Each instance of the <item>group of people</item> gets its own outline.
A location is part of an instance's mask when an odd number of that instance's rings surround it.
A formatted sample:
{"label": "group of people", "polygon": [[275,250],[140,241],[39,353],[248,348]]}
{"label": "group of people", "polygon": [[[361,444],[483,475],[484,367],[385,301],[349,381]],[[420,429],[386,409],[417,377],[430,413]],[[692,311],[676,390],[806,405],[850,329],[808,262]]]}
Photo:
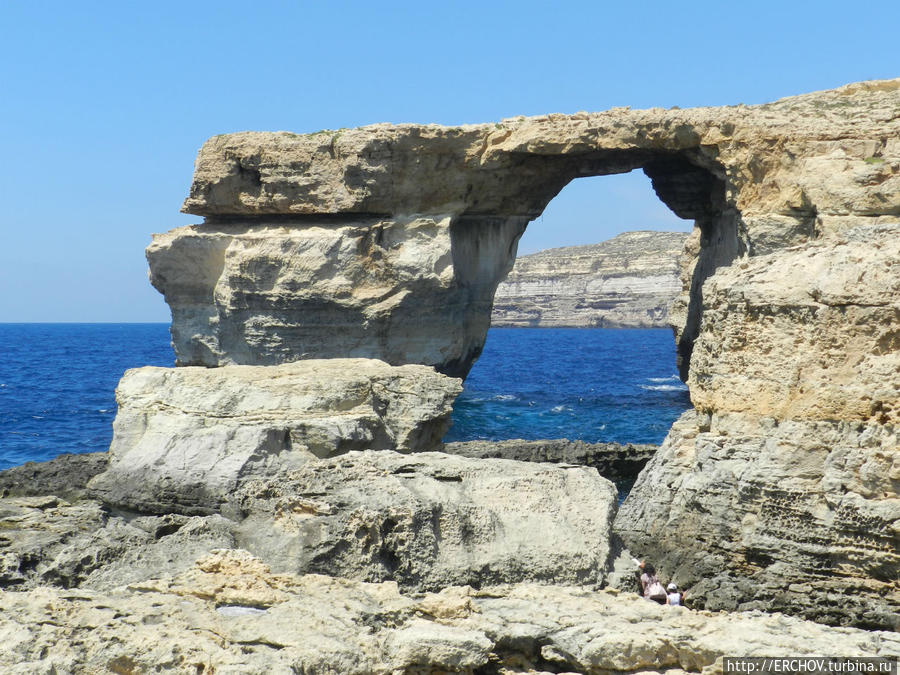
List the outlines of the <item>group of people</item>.
{"label": "group of people", "polygon": [[643,561],[638,561],[638,565],[640,572],[640,579],[642,594],[644,598],[665,605],[682,606],[686,594],[678,589],[677,585],[673,582],[664,587],[658,578],[654,567],[650,564]]}

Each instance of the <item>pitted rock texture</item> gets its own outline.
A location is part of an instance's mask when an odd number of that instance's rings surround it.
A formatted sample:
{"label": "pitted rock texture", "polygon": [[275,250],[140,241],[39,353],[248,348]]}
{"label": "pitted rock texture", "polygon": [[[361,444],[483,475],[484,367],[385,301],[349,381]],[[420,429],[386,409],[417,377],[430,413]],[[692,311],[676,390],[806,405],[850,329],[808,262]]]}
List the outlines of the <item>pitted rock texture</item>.
{"label": "pitted rock texture", "polygon": [[108,503],[136,510],[165,513],[171,511],[207,513],[220,507],[243,479],[264,477],[313,459],[361,449],[428,450],[436,448],[448,426],[452,402],[461,390],[459,381],[436,373],[432,368],[416,365],[393,367],[380,361],[359,359],[307,360],[273,367],[235,366],[211,369],[146,367],[127,371],[116,391],[118,407],[107,470],[90,481],[90,490]]}
{"label": "pitted rock texture", "polygon": [[673,311],[684,378],[702,312],[702,282],[739,256],[764,254],[858,223],[900,216],[900,79],[856,84],[758,106],[677,110],[629,110],[511,119],[495,124],[444,127],[433,125],[383,125],[305,135],[253,132],[213,137],[201,149],[185,211],[207,217],[206,223],[159,236],[147,250],[153,284],[165,295],[173,314],[173,341],[179,365],[273,364],[300,358],[356,356],[379,358],[393,364],[424,363],[449,374],[464,376],[482,348],[496,286],[513,266],[518,236],[572,178],[645,170],[661,199],[681,217],[697,221],[682,274],[683,291]]}
{"label": "pitted rock texture", "polygon": [[522,581],[587,585],[602,585],[618,551],[611,542],[611,528],[616,508],[616,491],[613,484],[588,467],[559,466],[494,459],[471,459],[438,453],[353,452],[330,460],[314,462],[274,479],[249,481],[235,494],[242,512],[248,514],[239,527],[239,540],[244,548],[265,552],[264,559],[280,571],[323,573],[371,581],[396,580],[404,589],[435,590],[451,585],[467,584],[475,586]]}
{"label": "pitted rock texture", "polygon": [[134,583],[111,591],[41,589],[0,594],[0,663],[8,673],[141,672],[270,674],[291,672],[372,675],[493,672],[502,675],[534,675],[551,672],[595,674],[611,672],[722,672],[723,656],[896,656],[900,651],[900,638],[891,633],[832,628],[778,615],[721,615],[660,606],[631,595],[527,584],[477,590],[458,586],[417,598],[402,594],[391,582],[375,584],[311,575],[274,574],[260,561],[240,550],[212,552],[182,574]]}
{"label": "pitted rock texture", "polygon": [[621,328],[668,327],[668,309],[681,290],[679,258],[688,234],[673,232],[625,232],[600,244],[550,249],[517,258],[512,270],[496,291],[491,321],[492,326],[590,327]]}
{"label": "pitted rock texture", "polygon": [[900,626],[900,499],[896,496],[900,474],[899,438],[895,429],[875,423],[777,420],[732,413],[705,415],[688,412],[676,423],[655,457],[648,464],[619,511],[615,527],[632,552],[653,561],[663,576],[691,590],[692,601],[698,606],[719,610],[759,609],[788,612],[825,623],[897,630]]}
{"label": "pitted rock texture", "polygon": [[[616,504],[615,487],[591,468],[456,457],[441,453],[402,454],[390,451],[351,452],[332,459],[312,459],[296,470],[260,477],[248,477],[235,487],[220,511],[227,515],[143,514],[115,509],[94,498],[70,502],[51,496],[0,499],[0,588],[21,589],[44,585],[104,589],[161,574],[177,574],[213,548],[245,548],[280,572],[314,572],[369,581],[394,581],[407,590],[430,591],[456,584],[482,585],[528,581],[597,587],[605,583],[622,546],[610,535]],[[218,503],[213,500],[198,504],[209,510]]]}
{"label": "pitted rock texture", "polygon": [[782,420],[833,420],[875,422],[893,427],[900,423],[900,225],[884,225],[853,228],[783,252],[744,260],[716,274],[703,287],[705,307],[688,382],[694,406],[705,411],[745,413]]}
{"label": "pitted rock texture", "polygon": [[619,513],[616,526],[631,549],[650,554],[659,568],[697,586],[709,608],[770,607],[829,622],[900,628],[900,399],[900,226],[855,227],[779,253],[750,258],[720,271],[704,285],[704,316],[695,346],[689,382],[692,402],[702,412],[685,414],[641,476]]}

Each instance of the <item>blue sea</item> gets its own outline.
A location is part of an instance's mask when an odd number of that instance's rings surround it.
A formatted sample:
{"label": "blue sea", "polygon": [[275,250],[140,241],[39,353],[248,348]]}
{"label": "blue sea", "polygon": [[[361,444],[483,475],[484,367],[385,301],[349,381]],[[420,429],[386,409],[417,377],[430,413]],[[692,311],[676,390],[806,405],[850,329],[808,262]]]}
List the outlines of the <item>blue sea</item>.
{"label": "blue sea", "polygon": [[[472,370],[454,410],[452,427],[445,440],[570,438],[588,441],[660,442],[677,416],[690,406],[687,391],[675,375],[675,349],[670,330],[644,330],[492,328],[489,332],[484,351]],[[0,324],[0,469],[32,461],[48,460],[59,454],[101,451],[109,447],[116,408],[114,388],[126,369],[146,365],[172,366],[174,362],[167,324]]]}

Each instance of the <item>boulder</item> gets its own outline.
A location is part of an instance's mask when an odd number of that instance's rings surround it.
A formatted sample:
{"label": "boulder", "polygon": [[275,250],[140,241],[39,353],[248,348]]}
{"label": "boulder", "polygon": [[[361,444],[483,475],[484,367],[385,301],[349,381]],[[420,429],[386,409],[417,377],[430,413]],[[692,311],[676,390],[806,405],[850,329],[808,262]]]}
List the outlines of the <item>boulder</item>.
{"label": "boulder", "polygon": [[288,672],[388,675],[398,673],[493,672],[524,675],[551,672],[583,673],[669,671],[722,672],[724,656],[801,656],[882,657],[887,664],[900,650],[900,638],[892,633],[832,628],[784,616],[753,613],[725,615],[660,606],[630,595],[556,586],[524,584],[479,590],[457,586],[418,598],[402,594],[392,582],[370,583],[312,575],[273,574],[262,562],[243,551],[214,551],[185,572],[104,592],[45,588],[0,594],[0,665],[9,673],[96,672],[241,672],[249,675]]}
{"label": "boulder", "polygon": [[359,359],[307,360],[273,367],[232,366],[212,369],[147,367],[127,371],[116,390],[118,407],[107,470],[89,481],[90,492],[107,503],[145,512],[210,513],[219,509],[243,479],[269,476],[316,458],[328,457],[356,449],[428,450],[437,447],[449,423],[452,402],[461,389],[459,381],[443,376],[424,366],[392,367],[380,361]]}
{"label": "boulder", "polygon": [[611,541],[611,525],[616,509],[616,489],[592,468],[528,463],[495,459],[470,459],[438,453],[402,454],[366,451],[308,463],[284,476],[247,482],[235,495],[245,516],[238,529],[237,541],[280,571],[313,572],[372,581],[393,580],[409,590],[434,590],[456,584],[483,585],[524,581],[597,586],[603,584],[618,551]]}

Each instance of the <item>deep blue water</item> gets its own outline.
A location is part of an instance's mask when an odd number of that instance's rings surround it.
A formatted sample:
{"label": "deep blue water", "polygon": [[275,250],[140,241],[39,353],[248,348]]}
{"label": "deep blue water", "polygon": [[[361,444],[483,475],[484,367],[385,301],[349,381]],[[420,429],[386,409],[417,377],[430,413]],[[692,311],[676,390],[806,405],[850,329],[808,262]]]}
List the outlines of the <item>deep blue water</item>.
{"label": "deep blue water", "polygon": [[114,390],[125,369],[147,365],[173,366],[174,360],[167,324],[0,324],[0,469],[30,461],[48,460],[64,452],[78,453],[107,450],[112,437],[112,423],[116,410]]}
{"label": "deep blue water", "polygon": [[[670,330],[543,329],[494,329],[490,330],[483,355],[472,370],[453,414],[454,423],[446,440],[569,438],[589,441],[660,442],[676,417],[690,405],[686,390],[674,375],[675,352]],[[147,365],[171,366],[174,362],[167,324],[0,324],[0,469],[30,461],[48,460],[61,453],[103,451],[110,444],[115,407],[114,389],[125,369]]]}
{"label": "deep blue water", "polygon": [[483,353],[466,380],[464,391],[455,404],[452,427],[445,440],[566,438],[591,442],[660,443],[677,417],[690,406],[687,389],[676,376],[674,339],[669,329],[559,329],[491,328]]}

